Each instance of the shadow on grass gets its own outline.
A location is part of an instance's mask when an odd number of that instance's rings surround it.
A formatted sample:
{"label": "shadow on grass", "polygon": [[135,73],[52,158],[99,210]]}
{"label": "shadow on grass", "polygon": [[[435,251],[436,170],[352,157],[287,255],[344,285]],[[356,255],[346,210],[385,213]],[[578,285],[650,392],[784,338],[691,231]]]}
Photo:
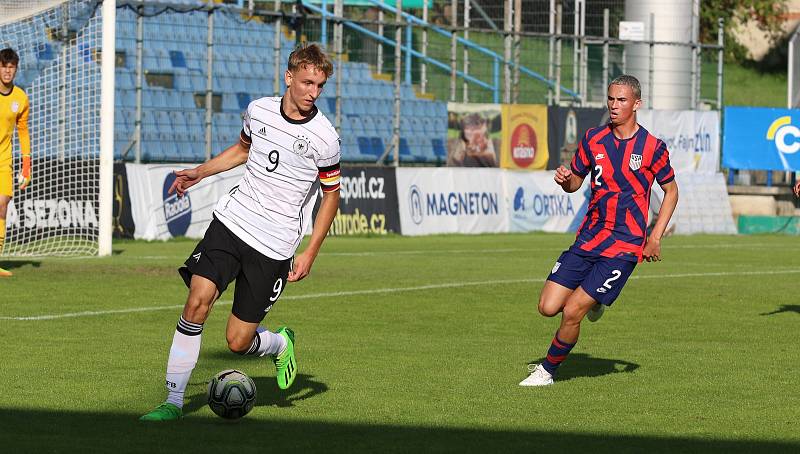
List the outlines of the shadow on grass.
{"label": "shadow on grass", "polygon": [[760,315],[764,316],[771,315],[788,312],[792,312],[800,314],[800,305],[783,305],[771,312],[761,313]]}
{"label": "shadow on grass", "polygon": [[22,268],[26,266],[30,266],[34,268],[38,268],[42,265],[40,261],[20,260],[16,260],[12,261],[0,261],[0,268],[2,268],[10,271],[16,269]]}
{"label": "shadow on grass", "polygon": [[595,434],[580,431],[502,430],[467,428],[405,426],[370,423],[325,422],[323,413],[314,420],[287,419],[296,415],[282,414],[286,409],[258,409],[243,419],[233,422],[221,418],[190,415],[179,421],[162,423],[145,423],[137,421],[139,415],[119,412],[61,412],[24,410],[0,407],[0,438],[3,452],[12,453],[190,453],[195,454],[229,452],[325,452],[368,453],[449,452],[465,453],[508,452],[581,452],[604,453],[637,452],[658,453],[662,452],[743,453],[763,452],[776,453],[797,453],[800,449],[799,443],[730,439],[620,435],[603,433]]}
{"label": "shadow on grass", "polygon": [[[291,388],[287,390],[278,389],[277,383],[274,377],[251,377],[255,383],[257,392],[256,407],[267,406],[283,408],[294,406],[294,402],[305,400],[314,397],[327,391],[329,387],[324,383],[314,380],[312,375],[298,374]],[[190,414],[196,412],[207,404],[206,392],[190,395],[184,406],[184,414]],[[196,385],[201,383],[191,383]]]}
{"label": "shadow on grass", "polygon": [[[617,373],[629,373],[634,371],[640,367],[638,364],[622,360],[614,359],[596,358],[584,353],[571,353],[558,369],[556,379],[559,381],[566,381],[574,378],[585,377],[597,377]],[[532,363],[541,363],[545,358],[540,358],[539,360],[529,362]]]}

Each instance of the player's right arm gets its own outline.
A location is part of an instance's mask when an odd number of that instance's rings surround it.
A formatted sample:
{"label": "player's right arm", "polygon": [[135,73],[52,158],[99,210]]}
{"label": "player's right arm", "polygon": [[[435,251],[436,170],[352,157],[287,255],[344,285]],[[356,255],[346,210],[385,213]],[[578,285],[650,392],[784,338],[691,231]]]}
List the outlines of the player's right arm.
{"label": "player's right arm", "polygon": [[246,162],[249,154],[250,143],[242,137],[239,142],[231,146],[217,156],[195,168],[178,171],[175,172],[176,178],[169,190],[169,193],[177,192],[178,196],[182,197],[188,188],[200,182],[203,178],[223,172],[238,166]]}
{"label": "player's right arm", "polygon": [[578,190],[582,185],[585,177],[582,177],[574,173],[569,169],[562,165],[556,171],[554,178],[555,182],[563,188],[565,192],[572,193]]}
{"label": "player's right arm", "polygon": [[252,142],[250,123],[250,113],[254,103],[252,101],[243,115],[243,124],[238,143],[229,147],[217,156],[195,168],[175,172],[176,179],[171,186],[168,192],[170,194],[177,191],[178,196],[182,197],[186,190],[192,186],[200,182],[203,178],[217,174],[231,169],[246,162],[248,158],[249,152]]}
{"label": "player's right arm", "polygon": [[589,147],[587,139],[588,135],[588,131],[580,143],[570,164],[569,168],[563,165],[556,169],[554,180],[563,188],[565,192],[572,193],[576,191],[581,187],[586,176],[589,172],[591,168],[591,162],[589,153],[587,151]]}

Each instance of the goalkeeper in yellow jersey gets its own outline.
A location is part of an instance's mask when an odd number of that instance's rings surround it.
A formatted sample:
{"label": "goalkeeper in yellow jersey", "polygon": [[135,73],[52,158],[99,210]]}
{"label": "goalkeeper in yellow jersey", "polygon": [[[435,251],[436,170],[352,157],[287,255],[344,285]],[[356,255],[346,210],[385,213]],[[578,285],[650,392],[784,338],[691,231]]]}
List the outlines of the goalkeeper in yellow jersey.
{"label": "goalkeeper in yellow jersey", "polygon": [[[6,219],[9,203],[13,195],[13,176],[12,140],[15,126],[17,130],[22,160],[22,170],[19,176],[19,189],[23,190],[29,186],[31,181],[31,156],[30,137],[28,131],[29,100],[24,91],[13,84],[18,68],[19,56],[13,49],[7,48],[0,51],[0,254],[5,241]],[[0,277],[10,277],[12,273],[0,267]]]}

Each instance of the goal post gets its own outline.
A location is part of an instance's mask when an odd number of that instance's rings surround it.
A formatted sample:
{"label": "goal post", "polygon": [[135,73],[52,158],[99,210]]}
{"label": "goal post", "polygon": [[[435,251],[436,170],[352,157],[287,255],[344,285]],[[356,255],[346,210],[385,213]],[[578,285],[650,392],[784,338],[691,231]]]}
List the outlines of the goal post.
{"label": "goal post", "polygon": [[[70,256],[111,254],[113,184],[115,38],[116,1],[89,0],[0,0],[0,48],[11,47],[20,55],[20,61],[15,83],[25,90],[30,102],[28,128],[31,141],[32,167],[32,184],[21,192],[14,181],[14,195],[7,214],[6,240],[2,256]],[[13,147],[15,181],[21,164],[18,136],[15,132]]]}

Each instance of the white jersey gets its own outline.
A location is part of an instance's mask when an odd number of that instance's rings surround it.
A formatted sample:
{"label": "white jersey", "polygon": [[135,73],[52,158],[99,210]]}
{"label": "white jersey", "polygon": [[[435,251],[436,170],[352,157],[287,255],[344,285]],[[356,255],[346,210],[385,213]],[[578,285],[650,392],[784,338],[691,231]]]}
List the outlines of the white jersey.
{"label": "white jersey", "polygon": [[251,143],[244,174],[238,185],[219,201],[214,211],[215,216],[235,235],[262,254],[272,259],[281,260],[292,258],[301,240],[307,220],[303,218],[304,207],[316,200],[316,184],[319,180],[324,192],[339,190],[340,141],[337,133],[327,118],[314,107],[311,115],[303,120],[292,120],[284,114],[280,97],[266,97],[251,102],[244,115],[241,139],[243,143]]}

